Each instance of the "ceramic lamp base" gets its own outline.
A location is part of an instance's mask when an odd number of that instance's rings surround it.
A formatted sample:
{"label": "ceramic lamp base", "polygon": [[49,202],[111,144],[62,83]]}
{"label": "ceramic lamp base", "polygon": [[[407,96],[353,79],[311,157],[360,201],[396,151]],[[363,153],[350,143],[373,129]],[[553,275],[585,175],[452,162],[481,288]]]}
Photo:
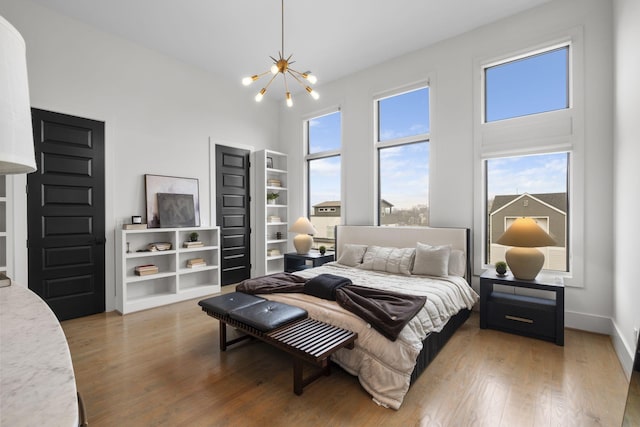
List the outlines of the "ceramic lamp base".
{"label": "ceramic lamp base", "polygon": [[308,254],[312,246],[313,242],[313,236],[306,234],[299,234],[295,236],[293,241],[297,254]]}
{"label": "ceramic lamp base", "polygon": [[534,280],[542,268],[545,260],[544,254],[535,248],[517,247],[512,247],[505,253],[505,259],[514,277],[521,280]]}

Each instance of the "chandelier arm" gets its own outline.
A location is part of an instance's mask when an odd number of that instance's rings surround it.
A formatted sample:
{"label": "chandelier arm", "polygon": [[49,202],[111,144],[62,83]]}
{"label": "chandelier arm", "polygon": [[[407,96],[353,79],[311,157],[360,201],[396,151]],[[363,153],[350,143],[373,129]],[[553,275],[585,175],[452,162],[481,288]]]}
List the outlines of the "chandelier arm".
{"label": "chandelier arm", "polygon": [[282,48],[281,53],[282,51],[281,55],[284,55],[284,7],[284,0],[281,0],[281,46]]}
{"label": "chandelier arm", "polygon": [[290,69],[287,70],[291,75],[302,87],[306,89],[307,85],[303,82],[294,74],[290,72],[292,70]]}
{"label": "chandelier arm", "polygon": [[277,74],[274,74],[269,81],[265,87],[264,86],[265,92],[276,77],[277,75]]}

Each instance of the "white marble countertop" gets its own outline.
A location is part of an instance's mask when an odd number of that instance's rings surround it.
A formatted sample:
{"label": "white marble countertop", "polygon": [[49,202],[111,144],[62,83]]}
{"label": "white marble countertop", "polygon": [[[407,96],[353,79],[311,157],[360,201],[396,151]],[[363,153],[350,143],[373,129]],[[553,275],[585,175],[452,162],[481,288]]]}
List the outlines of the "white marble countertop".
{"label": "white marble countertop", "polygon": [[8,287],[0,288],[0,426],[78,426],[78,408],[75,379],[72,362],[66,338],[59,322],[46,303],[37,295],[25,287],[15,283]]}

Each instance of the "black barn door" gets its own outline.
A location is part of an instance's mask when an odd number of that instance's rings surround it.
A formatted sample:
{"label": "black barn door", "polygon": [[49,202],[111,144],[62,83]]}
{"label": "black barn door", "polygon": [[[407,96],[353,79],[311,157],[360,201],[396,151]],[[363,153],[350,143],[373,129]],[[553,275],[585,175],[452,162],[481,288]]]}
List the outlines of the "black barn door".
{"label": "black barn door", "polygon": [[221,236],[221,284],[226,285],[236,283],[250,277],[251,268],[250,255],[250,220],[249,151],[224,146],[216,145],[216,211],[217,224],[220,228]]}
{"label": "black barn door", "polygon": [[105,232],[104,123],[32,108],[33,129],[37,171],[27,176],[28,192],[28,235],[29,287],[46,301],[61,321],[105,311]]}

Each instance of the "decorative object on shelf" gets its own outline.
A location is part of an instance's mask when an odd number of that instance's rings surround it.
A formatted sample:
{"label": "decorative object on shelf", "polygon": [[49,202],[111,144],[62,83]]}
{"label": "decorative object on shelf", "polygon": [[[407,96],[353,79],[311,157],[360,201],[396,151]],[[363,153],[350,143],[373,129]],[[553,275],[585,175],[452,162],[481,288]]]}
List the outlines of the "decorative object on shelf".
{"label": "decorative object on shelf", "polygon": [[204,243],[200,241],[187,241],[183,243],[183,248],[194,248],[203,247],[204,245]]}
{"label": "decorative object on shelf", "polygon": [[318,233],[317,231],[307,217],[301,217],[289,228],[289,232],[299,233],[294,238],[294,246],[298,254],[308,254],[313,244],[313,237],[310,235]]}
{"label": "decorative object on shelf", "polygon": [[127,246],[126,253],[131,253],[130,248],[130,242],[126,242],[126,248]]}
{"label": "decorative object on shelf", "polygon": [[3,114],[0,114],[0,175],[31,173],[36,170],[31,112],[31,105],[29,95],[25,42],[21,35],[10,23],[0,16],[0,70],[0,110]]}
{"label": "decorative object on shelf", "polygon": [[281,240],[282,238],[282,232],[279,231],[275,233],[275,236],[276,240]]}
{"label": "decorative object on shelf", "polygon": [[147,245],[147,251],[152,251],[150,252],[158,251],[162,251],[171,250],[172,246],[173,245],[169,242],[154,242],[156,243],[151,243]]}
{"label": "decorative object on shelf", "polygon": [[279,179],[273,178],[269,178],[267,181],[267,186],[272,187],[282,187],[281,180]]}
{"label": "decorative object on shelf", "polygon": [[266,157],[266,167],[270,169],[273,168],[273,158],[271,157]]}
{"label": "decorative object on shelf", "polygon": [[147,229],[147,224],[145,223],[141,223],[143,224],[123,224],[123,229],[126,230],[138,230]]}
{"label": "decorative object on shelf", "polygon": [[191,232],[189,235],[189,241],[192,242],[197,242],[198,240],[199,234],[196,232]]}
{"label": "decorative object on shelf", "polygon": [[526,217],[522,217],[515,220],[511,226],[496,241],[496,243],[512,247],[505,253],[506,262],[514,277],[521,280],[534,280],[544,265],[544,254],[535,248],[555,245],[556,243],[532,218]]}
{"label": "decorative object on shelf", "polygon": [[268,222],[271,223],[279,223],[281,222],[281,218],[278,216],[269,216],[267,219]]}
{"label": "decorative object on shelf", "polygon": [[323,255],[324,255],[326,251],[326,247],[324,246],[320,246],[319,249],[320,254]]}
{"label": "decorative object on shelf", "polygon": [[195,226],[195,215],[193,199],[193,194],[157,193],[157,197],[160,225],[161,228],[191,227]]}
{"label": "decorative object on shelf", "polygon": [[152,264],[148,264],[146,265],[136,266],[134,270],[135,270],[135,274],[139,276],[144,276],[158,273],[158,267]]}
{"label": "decorative object on shelf", "polygon": [[[193,226],[200,226],[199,199],[199,183],[198,179],[145,174],[145,183],[147,218],[148,228],[156,228],[160,227],[160,220],[158,204],[158,193],[186,195],[192,195],[193,211],[194,215],[193,222]],[[168,227],[166,224],[162,227]]]}
{"label": "decorative object on shelf", "polygon": [[275,204],[277,199],[279,198],[279,194],[274,192],[268,192],[266,196],[268,205],[269,204]]}
{"label": "decorative object on shelf", "polygon": [[273,75],[266,85],[260,91],[255,97],[256,102],[260,102],[269,86],[274,80],[278,73],[282,74],[285,90],[286,106],[291,107],[293,103],[286,79],[287,73],[302,86],[316,101],[319,97],[317,92],[303,82],[302,78],[315,85],[317,78],[308,71],[304,72],[300,72],[295,70],[289,66],[296,61],[291,61],[292,54],[285,58],[284,41],[284,0],[281,0],[281,48],[278,59],[270,56],[274,63],[269,70],[262,73],[243,78],[242,82],[246,87],[268,73],[272,73]]}
{"label": "decorative object on shelf", "polygon": [[506,262],[502,261],[499,261],[495,263],[495,269],[498,276],[504,277],[506,274],[507,270],[507,266]]}
{"label": "decorative object on shelf", "polygon": [[131,223],[134,224],[142,224],[142,217],[140,216],[132,216],[131,219]]}
{"label": "decorative object on shelf", "polygon": [[206,261],[202,258],[195,258],[187,260],[186,265],[187,268],[198,268],[207,266],[207,265]]}
{"label": "decorative object on shelf", "polygon": [[275,248],[271,248],[273,249],[267,249],[267,256],[280,256],[281,254],[280,250]]}

